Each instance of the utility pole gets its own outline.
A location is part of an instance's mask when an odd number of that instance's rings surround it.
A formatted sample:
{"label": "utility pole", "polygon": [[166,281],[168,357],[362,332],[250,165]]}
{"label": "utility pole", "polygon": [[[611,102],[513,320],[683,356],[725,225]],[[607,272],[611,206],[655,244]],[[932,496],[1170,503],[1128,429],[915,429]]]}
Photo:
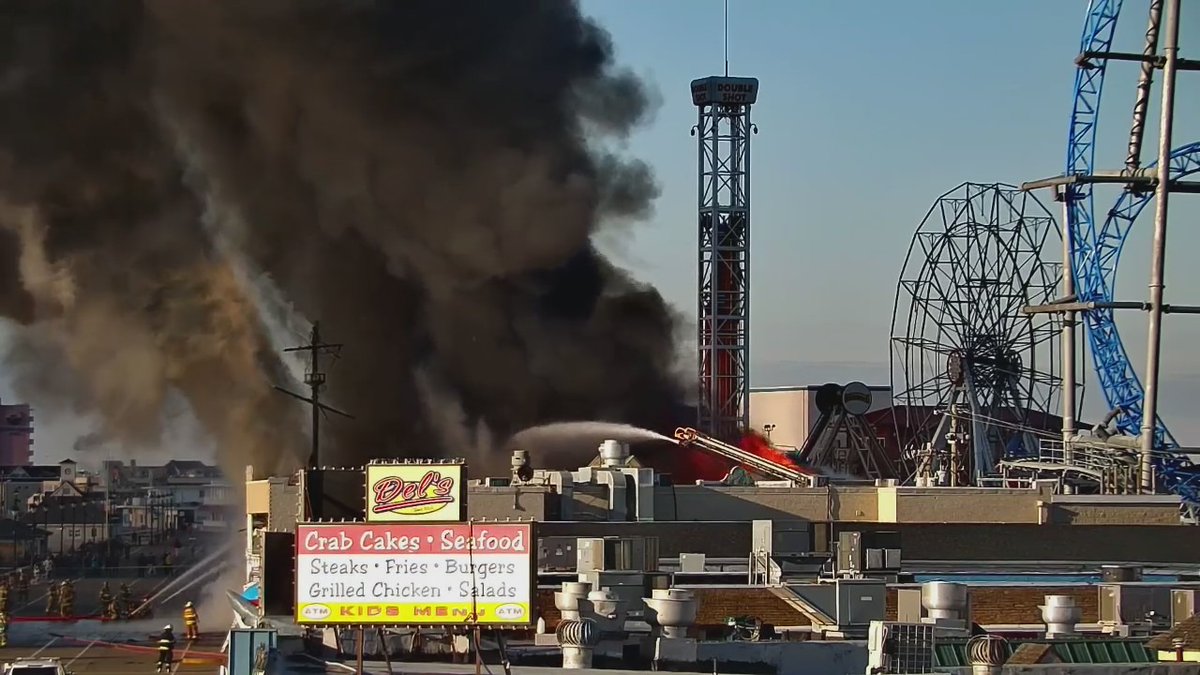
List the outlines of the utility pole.
{"label": "utility pole", "polygon": [[276,385],[275,389],[310,405],[311,411],[311,448],[306,468],[310,471],[308,483],[310,518],[320,518],[323,493],[320,472],[320,421],[322,412],[330,412],[351,419],[352,415],[320,402],[321,392],[326,382],[326,374],[320,370],[321,356],[328,355],[335,359],[340,355],[342,344],[323,344],[320,333],[320,321],[313,323],[308,344],[284,349],[285,353],[308,352],[309,360],[303,381],[309,387],[310,395],[306,397]]}

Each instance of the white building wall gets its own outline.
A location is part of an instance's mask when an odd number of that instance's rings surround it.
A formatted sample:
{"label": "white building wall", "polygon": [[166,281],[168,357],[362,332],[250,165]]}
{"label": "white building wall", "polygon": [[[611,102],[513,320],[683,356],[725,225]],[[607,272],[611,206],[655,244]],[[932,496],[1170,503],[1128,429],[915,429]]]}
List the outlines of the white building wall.
{"label": "white building wall", "polygon": [[35,526],[50,533],[47,543],[49,552],[53,554],[70,552],[73,548],[77,549],[85,543],[101,543],[107,541],[109,537],[109,532],[107,523],[85,524],[39,524]]}
{"label": "white building wall", "polygon": [[[816,392],[822,385],[807,385],[805,386],[779,387],[752,389],[750,393],[750,424],[752,429],[767,436],[775,446],[786,448],[801,448],[821,414],[816,405]],[[882,386],[871,386],[872,394],[871,412],[891,407],[891,387]],[[768,424],[773,426],[768,433]]]}

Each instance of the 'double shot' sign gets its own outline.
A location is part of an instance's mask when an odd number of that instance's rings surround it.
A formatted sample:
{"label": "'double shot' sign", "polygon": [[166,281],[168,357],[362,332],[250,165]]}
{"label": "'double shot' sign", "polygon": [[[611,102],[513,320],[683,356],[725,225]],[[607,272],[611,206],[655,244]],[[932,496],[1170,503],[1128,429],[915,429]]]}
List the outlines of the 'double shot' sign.
{"label": "'double shot' sign", "polygon": [[694,105],[699,106],[711,104],[740,105],[748,105],[756,103],[759,86],[758,78],[730,77],[715,76],[693,80],[691,84],[691,92]]}

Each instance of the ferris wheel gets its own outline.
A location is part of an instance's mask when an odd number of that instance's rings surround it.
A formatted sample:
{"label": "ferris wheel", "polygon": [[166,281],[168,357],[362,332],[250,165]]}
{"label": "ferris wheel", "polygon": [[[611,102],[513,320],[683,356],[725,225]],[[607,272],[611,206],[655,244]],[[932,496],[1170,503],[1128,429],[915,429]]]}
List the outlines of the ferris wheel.
{"label": "ferris wheel", "polygon": [[1049,314],[1025,314],[1022,308],[1053,301],[1062,265],[1043,260],[1043,248],[1060,240],[1054,218],[1035,197],[1010,185],[965,183],[939,197],[914,233],[896,292],[891,335],[891,371],[896,435],[905,457],[918,467],[918,475],[944,475],[949,484],[970,484],[991,472],[1002,457],[1035,452],[1037,431],[1054,427],[1048,417],[1058,409],[1058,318]]}

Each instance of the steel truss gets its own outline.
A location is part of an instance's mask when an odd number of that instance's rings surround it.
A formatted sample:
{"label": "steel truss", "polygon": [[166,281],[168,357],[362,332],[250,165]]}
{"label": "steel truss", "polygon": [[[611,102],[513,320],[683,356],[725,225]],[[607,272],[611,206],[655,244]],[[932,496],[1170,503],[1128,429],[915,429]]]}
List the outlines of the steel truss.
{"label": "steel truss", "polygon": [[965,183],[939,198],[915,232],[898,285],[892,323],[892,383],[897,436],[905,453],[930,475],[939,469],[946,472],[949,484],[969,484],[992,472],[1002,456],[1037,451],[1032,429],[1046,427],[1046,416],[1058,408],[1057,316],[1024,314],[1023,307],[1052,300],[1059,280],[1060,265],[1043,261],[1042,248],[1058,228],[1049,212],[1031,195],[1009,185]]}
{"label": "steel truss", "polygon": [[754,128],[750,120],[751,104],[706,103],[698,106],[698,121],[693,133],[697,136],[699,157],[698,248],[698,335],[700,392],[699,427],[707,433],[723,439],[734,439],[749,426],[749,418],[750,238],[750,171],[749,138]]}

